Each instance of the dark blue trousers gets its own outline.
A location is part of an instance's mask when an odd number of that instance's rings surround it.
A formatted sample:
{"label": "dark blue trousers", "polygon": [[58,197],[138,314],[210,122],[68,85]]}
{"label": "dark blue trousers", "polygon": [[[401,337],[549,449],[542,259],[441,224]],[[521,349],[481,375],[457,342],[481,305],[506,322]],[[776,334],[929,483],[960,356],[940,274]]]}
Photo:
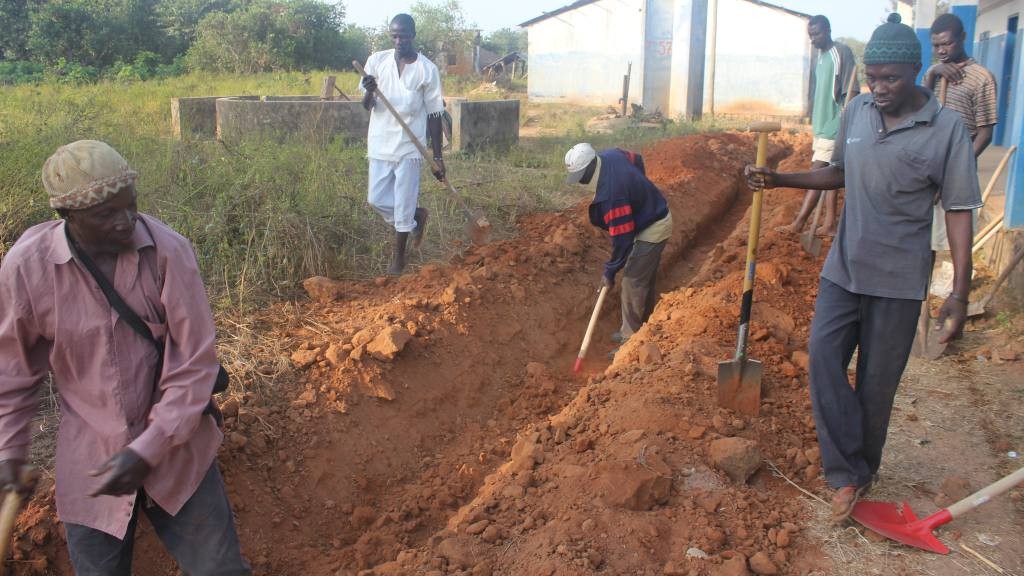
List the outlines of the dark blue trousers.
{"label": "dark blue trousers", "polygon": [[[825,477],[831,487],[860,486],[870,482],[880,465],[895,394],[910,353],[921,308],[921,301],[867,296],[850,292],[823,278],[820,283],[810,337],[810,393]],[[855,387],[850,386],[847,370],[855,350],[858,350]]]}
{"label": "dark blue trousers", "polygon": [[96,529],[74,524],[64,524],[70,558],[77,576],[130,576],[135,530],[140,509],[146,514],[156,533],[176,561],[184,576],[250,576],[251,570],[248,563],[241,555],[239,542],[234,526],[233,517],[216,460],[193,495],[175,517],[155,505],[139,504],[147,500],[141,490],[124,541]]}

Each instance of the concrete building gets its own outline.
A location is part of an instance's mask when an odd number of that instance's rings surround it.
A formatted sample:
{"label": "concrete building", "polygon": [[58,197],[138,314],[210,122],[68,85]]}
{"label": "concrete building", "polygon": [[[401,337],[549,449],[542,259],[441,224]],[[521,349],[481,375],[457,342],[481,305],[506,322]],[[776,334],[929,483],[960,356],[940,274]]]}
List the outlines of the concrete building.
{"label": "concrete building", "polygon": [[[531,99],[564,101],[612,106],[623,96],[623,77],[629,72],[629,100],[641,103],[648,112],[658,110],[669,116],[699,117],[705,105],[705,75],[711,69],[708,42],[708,0],[581,0],[519,24],[528,30],[529,58],[528,94]],[[717,27],[714,92],[716,109],[798,116],[806,116],[811,49],[805,30],[809,16],[757,0],[717,0],[718,20],[729,24]],[[772,30],[773,43],[760,41],[766,28]]]}

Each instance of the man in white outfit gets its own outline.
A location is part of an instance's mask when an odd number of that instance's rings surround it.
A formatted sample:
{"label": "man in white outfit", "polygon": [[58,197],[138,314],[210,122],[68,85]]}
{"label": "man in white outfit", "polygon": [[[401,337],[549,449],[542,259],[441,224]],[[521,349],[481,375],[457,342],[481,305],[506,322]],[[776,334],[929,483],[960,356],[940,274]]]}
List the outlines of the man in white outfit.
{"label": "man in white outfit", "polygon": [[433,63],[414,48],[415,22],[409,14],[399,14],[390,21],[389,32],[394,44],[394,49],[377,52],[369,56],[361,86],[364,93],[362,104],[370,113],[368,136],[369,175],[368,202],[396,231],[393,259],[388,269],[390,275],[401,275],[406,264],[406,247],[412,232],[412,246],[417,249],[422,241],[428,214],[426,209],[417,207],[423,158],[415,145],[386,106],[377,104],[376,95],[378,91],[388,100],[422,143],[430,133],[433,158],[439,169],[433,175],[441,182],[445,177],[445,168],[442,156],[442,120],[444,105],[439,71]]}

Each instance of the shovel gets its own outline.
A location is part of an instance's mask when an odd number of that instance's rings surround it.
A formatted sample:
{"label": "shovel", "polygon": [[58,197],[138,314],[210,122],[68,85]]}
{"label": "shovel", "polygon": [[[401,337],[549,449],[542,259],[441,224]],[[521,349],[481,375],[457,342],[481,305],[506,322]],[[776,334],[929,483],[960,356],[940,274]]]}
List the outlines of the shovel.
{"label": "shovel", "polygon": [[[747,248],[747,254],[737,347],[733,360],[720,362],[718,368],[718,405],[747,415],[757,415],[760,410],[762,362],[747,358],[746,349],[753,298],[753,290],[755,278],[756,257],[762,208],[763,190],[758,190],[753,193]],[[777,122],[759,122],[750,126],[750,131],[759,133],[756,166],[761,167],[766,166],[766,158],[768,134],[781,130],[781,124]]]}
{"label": "shovel", "polygon": [[573,373],[578,373],[582,366],[583,361],[586,356],[598,318],[608,291],[608,285],[602,285],[598,297],[595,307],[591,315],[580,350],[574,365]]}
{"label": "shovel", "polygon": [[1024,259],[1024,247],[1021,247],[1013,257],[1001,273],[991,291],[983,297],[980,301],[970,303],[967,312],[968,318],[985,314],[985,309],[1002,285],[1007,279],[1012,271],[1021,260]]}
{"label": "shovel", "polygon": [[851,515],[859,523],[880,534],[903,544],[939,554],[948,554],[948,548],[932,534],[933,530],[972,510],[1009,490],[1024,480],[1024,467],[1015,472],[942,510],[922,519],[917,518],[907,502],[900,506],[894,503],[870,501],[860,501],[854,507]]}
{"label": "shovel", "polygon": [[807,252],[816,257],[819,256],[822,246],[822,239],[817,236],[816,232],[820,214],[824,200],[823,196],[825,195],[825,191],[819,191],[819,194],[814,213],[810,229],[800,235],[800,241],[801,247]]}
{"label": "shovel", "polygon": [[[452,194],[467,219],[466,231],[474,244],[479,245],[487,244],[492,227],[482,209],[470,210],[462,196],[446,177],[443,182]],[[405,133],[414,144],[420,153],[429,163],[432,170],[437,171],[439,167],[425,147],[385,96],[378,90],[375,94],[376,98],[380,100],[399,123]],[[358,61],[352,61],[353,67],[362,76],[366,76],[366,72]]]}

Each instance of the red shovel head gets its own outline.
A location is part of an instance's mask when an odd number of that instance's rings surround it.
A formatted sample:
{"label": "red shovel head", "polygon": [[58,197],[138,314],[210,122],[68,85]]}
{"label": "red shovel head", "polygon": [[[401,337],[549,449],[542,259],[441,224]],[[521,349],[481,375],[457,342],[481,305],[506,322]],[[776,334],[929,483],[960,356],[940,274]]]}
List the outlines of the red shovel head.
{"label": "red shovel head", "polygon": [[948,554],[948,548],[932,534],[932,530],[951,521],[952,517],[946,508],[923,519],[918,519],[907,502],[901,506],[893,503],[870,501],[860,501],[855,506],[851,515],[858,522],[868,528],[886,537],[906,545],[941,554]]}

